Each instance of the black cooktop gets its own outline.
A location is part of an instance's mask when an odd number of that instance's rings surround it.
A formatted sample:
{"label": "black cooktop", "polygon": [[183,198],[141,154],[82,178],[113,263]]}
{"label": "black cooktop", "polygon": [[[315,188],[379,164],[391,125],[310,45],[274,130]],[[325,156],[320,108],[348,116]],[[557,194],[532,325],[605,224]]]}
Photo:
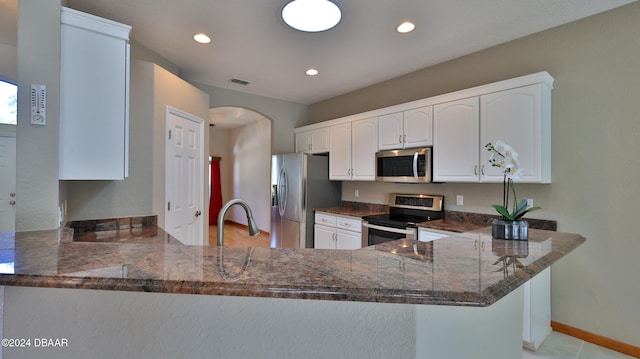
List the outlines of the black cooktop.
{"label": "black cooktop", "polygon": [[395,227],[395,228],[416,227],[418,223],[426,222],[432,220],[443,218],[443,211],[422,211],[417,215],[410,210],[400,209],[400,210],[392,208],[392,212],[385,214],[366,216],[363,217],[364,220],[372,224]]}

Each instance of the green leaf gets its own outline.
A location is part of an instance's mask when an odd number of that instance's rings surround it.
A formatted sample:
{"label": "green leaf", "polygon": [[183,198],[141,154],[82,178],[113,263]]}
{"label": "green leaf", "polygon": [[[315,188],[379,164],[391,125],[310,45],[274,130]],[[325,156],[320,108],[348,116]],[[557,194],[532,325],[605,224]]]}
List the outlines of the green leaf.
{"label": "green leaf", "polygon": [[508,220],[514,220],[513,216],[512,216],[504,206],[498,205],[494,205],[491,207],[495,208],[498,213]]}

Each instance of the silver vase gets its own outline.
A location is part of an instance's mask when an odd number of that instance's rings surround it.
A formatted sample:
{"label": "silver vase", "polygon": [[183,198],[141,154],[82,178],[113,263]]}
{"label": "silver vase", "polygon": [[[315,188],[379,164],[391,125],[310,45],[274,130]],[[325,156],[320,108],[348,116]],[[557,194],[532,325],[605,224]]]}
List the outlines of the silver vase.
{"label": "silver vase", "polygon": [[519,220],[513,221],[500,219],[496,219],[492,221],[492,238],[511,240],[528,240],[528,222],[524,220]]}

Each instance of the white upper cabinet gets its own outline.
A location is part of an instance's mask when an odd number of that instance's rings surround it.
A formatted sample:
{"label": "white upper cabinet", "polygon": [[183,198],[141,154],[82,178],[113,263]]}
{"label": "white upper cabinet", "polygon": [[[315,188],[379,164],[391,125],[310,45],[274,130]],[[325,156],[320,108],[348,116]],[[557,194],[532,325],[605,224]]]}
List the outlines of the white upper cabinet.
{"label": "white upper cabinet", "polygon": [[535,84],[437,105],[434,106],[434,182],[503,182],[503,175],[500,169],[491,166],[488,160],[490,155],[485,146],[488,142],[495,143],[499,139],[511,145],[519,154],[520,166],[523,175],[517,182],[540,183],[551,183],[550,134],[550,87],[543,84]]}
{"label": "white upper cabinet", "polygon": [[308,131],[301,132],[295,133],[295,146],[296,152],[315,153],[325,153],[329,151],[329,127],[322,128]]}
{"label": "white upper cabinet", "polygon": [[489,154],[485,147],[488,142],[504,141],[513,147],[519,154],[522,177],[518,182],[533,183],[551,183],[551,92],[554,80],[546,71],[532,74],[423,99],[344,117],[296,129],[296,140],[309,148],[309,139],[298,140],[299,134],[329,127],[330,179],[339,180],[375,180],[375,151],[382,150],[433,146],[433,182],[503,182],[503,174],[488,162]]}
{"label": "white upper cabinet", "polygon": [[[502,140],[512,146],[519,153],[520,167],[523,176],[517,182],[546,183],[551,183],[550,136],[550,88],[541,84],[527,86],[498,92],[486,95],[480,96],[481,122],[480,135],[481,141],[480,145],[484,146],[489,142],[494,143],[498,140]],[[488,163],[489,153],[484,147],[481,153],[481,163],[487,166],[482,178],[482,182],[503,182],[503,176],[499,168],[493,167]]]}
{"label": "white upper cabinet", "polygon": [[380,116],[378,119],[378,135],[378,149],[381,150],[432,146],[432,120],[432,106],[427,106],[406,111]]}
{"label": "white upper cabinet", "polygon": [[377,150],[377,136],[378,126],[376,118],[370,118],[331,126],[330,133],[329,179],[333,180],[344,180],[375,181],[375,154]]}
{"label": "white upper cabinet", "polygon": [[112,180],[123,179],[127,176],[128,166],[129,96],[129,33],[132,27],[70,9],[62,7],[61,20],[60,139],[60,157],[59,178],[66,180]]}
{"label": "white upper cabinet", "polygon": [[434,106],[434,135],[433,158],[433,181],[438,182],[478,182],[480,170],[479,163],[479,100],[476,96],[471,98],[440,104]]}
{"label": "white upper cabinet", "polygon": [[377,145],[378,123],[376,118],[371,118],[352,122],[352,180],[363,181],[375,181],[375,154],[377,150]]}

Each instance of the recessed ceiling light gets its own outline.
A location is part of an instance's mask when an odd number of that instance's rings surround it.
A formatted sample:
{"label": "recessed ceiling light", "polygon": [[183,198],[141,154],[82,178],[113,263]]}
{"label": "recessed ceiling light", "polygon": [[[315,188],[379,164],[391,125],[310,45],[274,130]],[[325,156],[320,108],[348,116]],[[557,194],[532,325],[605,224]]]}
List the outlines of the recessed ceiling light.
{"label": "recessed ceiling light", "polygon": [[396,30],[400,33],[408,33],[414,30],[416,25],[409,21],[405,21],[398,26]]}
{"label": "recessed ceiling light", "polygon": [[307,69],[305,73],[310,76],[314,76],[318,75],[319,71],[313,68]]}
{"label": "recessed ceiling light", "polygon": [[196,42],[204,44],[207,44],[211,42],[211,41],[210,37],[203,33],[199,33],[195,35],[194,34],[193,38]]}
{"label": "recessed ceiling light", "polygon": [[292,0],[283,7],[281,15],[284,22],[291,27],[298,30],[306,32],[319,32],[329,30],[338,24],[341,18],[341,11],[337,4],[328,0]]}

